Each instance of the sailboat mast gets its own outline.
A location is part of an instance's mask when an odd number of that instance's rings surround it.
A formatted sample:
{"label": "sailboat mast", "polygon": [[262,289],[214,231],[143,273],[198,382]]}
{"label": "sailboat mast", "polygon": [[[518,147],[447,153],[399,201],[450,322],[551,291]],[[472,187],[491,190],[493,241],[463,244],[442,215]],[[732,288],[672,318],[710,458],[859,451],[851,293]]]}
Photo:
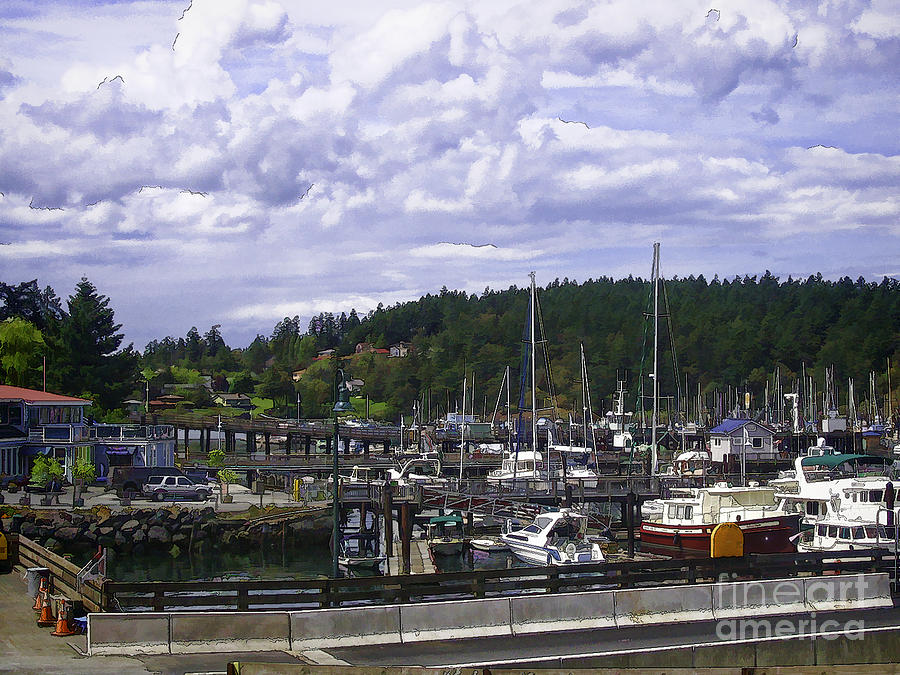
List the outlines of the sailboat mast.
{"label": "sailboat mast", "polygon": [[507,437],[507,450],[512,451],[512,434],[511,415],[510,392],[510,368],[507,364],[505,377],[507,389],[506,393],[507,395],[506,405]]}
{"label": "sailboat mast", "polygon": [[587,447],[588,435],[587,433],[588,423],[587,380],[587,376],[583,341],[580,345],[582,378],[582,393],[583,415],[583,434],[584,446]]}
{"label": "sailboat mast", "polygon": [[462,407],[462,417],[460,433],[461,434],[460,451],[460,457],[459,480],[461,485],[463,478],[463,467],[465,452],[465,439],[466,417],[466,395],[467,375],[464,371]]}
{"label": "sailboat mast", "polygon": [[537,423],[536,367],[535,364],[536,349],[535,328],[535,297],[536,293],[535,278],[535,273],[531,272],[529,276],[531,280],[530,307],[530,339],[531,361],[531,383],[532,405],[532,427],[533,449],[536,454],[538,448]]}
{"label": "sailboat mast", "polygon": [[657,444],[658,404],[659,393],[658,374],[658,322],[659,318],[658,297],[659,273],[659,251],[660,245],[657,241],[654,245],[652,279],[653,277],[654,319],[653,346],[653,403],[651,439],[651,475],[656,475],[658,467]]}

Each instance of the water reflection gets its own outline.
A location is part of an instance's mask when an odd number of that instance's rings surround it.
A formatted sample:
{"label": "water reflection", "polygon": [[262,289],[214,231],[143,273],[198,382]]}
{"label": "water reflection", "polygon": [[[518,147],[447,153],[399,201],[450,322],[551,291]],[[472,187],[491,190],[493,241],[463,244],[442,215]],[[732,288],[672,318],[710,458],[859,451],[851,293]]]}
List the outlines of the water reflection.
{"label": "water reflection", "polygon": [[110,552],[108,568],[109,577],[117,581],[182,581],[236,579],[306,579],[330,575],[332,567],[331,553],[327,547],[294,546],[283,549],[262,547],[243,553],[223,551],[190,555],[186,553],[174,558],[166,552],[120,555]]}
{"label": "water reflection", "polygon": [[452,572],[478,570],[506,569],[516,567],[523,567],[528,565],[514,556],[510,551],[501,551],[487,552],[468,549],[464,553],[454,556],[433,556],[434,565],[438,572]]}

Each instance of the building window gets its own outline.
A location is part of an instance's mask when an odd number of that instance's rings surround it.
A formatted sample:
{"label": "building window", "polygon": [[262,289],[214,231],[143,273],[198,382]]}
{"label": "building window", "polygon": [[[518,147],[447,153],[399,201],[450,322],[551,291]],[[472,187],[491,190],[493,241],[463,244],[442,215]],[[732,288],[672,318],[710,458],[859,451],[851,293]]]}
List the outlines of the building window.
{"label": "building window", "polygon": [[750,440],[752,440],[752,447],[755,448],[762,448],[763,446],[763,441],[762,437],[754,437]]}

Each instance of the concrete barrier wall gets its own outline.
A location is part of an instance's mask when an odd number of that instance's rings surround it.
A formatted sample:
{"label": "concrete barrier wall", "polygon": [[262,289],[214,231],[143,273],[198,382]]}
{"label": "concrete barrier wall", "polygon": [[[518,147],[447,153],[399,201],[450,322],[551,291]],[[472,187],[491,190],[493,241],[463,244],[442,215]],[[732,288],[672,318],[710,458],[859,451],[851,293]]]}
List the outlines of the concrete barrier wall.
{"label": "concrete barrier wall", "polygon": [[367,644],[381,644],[611,627],[620,627],[717,619],[722,620],[803,612],[892,606],[888,574],[876,574],[714,584],[560,594],[538,594],[507,598],[283,612],[92,613],[88,617],[88,649],[91,654],[151,654],[191,652],[318,649]]}
{"label": "concrete barrier wall", "polygon": [[122,654],[170,654],[169,613],[89,613],[87,619],[87,632],[88,654],[93,655]]}
{"label": "concrete barrier wall", "polygon": [[427,603],[400,606],[401,639],[405,642],[412,642],[470,637],[512,635],[510,604],[510,599],[506,598]]}
{"label": "concrete barrier wall", "polygon": [[716,619],[746,618],[758,615],[769,615],[799,613],[809,611],[805,601],[805,580],[796,578],[777,580],[753,581],[713,584],[712,589],[713,613]]}
{"label": "concrete barrier wall", "polygon": [[170,619],[170,644],[172,653],[290,650],[290,618],[288,612],[274,611],[253,612],[195,612],[173,613]]}
{"label": "concrete barrier wall", "polygon": [[617,627],[647,624],[674,623],[676,622],[709,620],[713,619],[712,602],[712,585],[658,587],[647,589],[635,589],[615,591],[615,617]]}
{"label": "concrete barrier wall", "polygon": [[615,627],[615,591],[597,591],[552,595],[535,595],[510,598],[512,633],[519,634],[565,630]]}
{"label": "concrete barrier wall", "polygon": [[809,609],[814,611],[893,607],[888,573],[877,573],[875,574],[841,575],[804,579],[804,593]]}
{"label": "concrete barrier wall", "polygon": [[290,612],[291,650],[298,651],[309,649],[322,649],[347,646],[400,643],[400,606],[389,606],[309,610]]}

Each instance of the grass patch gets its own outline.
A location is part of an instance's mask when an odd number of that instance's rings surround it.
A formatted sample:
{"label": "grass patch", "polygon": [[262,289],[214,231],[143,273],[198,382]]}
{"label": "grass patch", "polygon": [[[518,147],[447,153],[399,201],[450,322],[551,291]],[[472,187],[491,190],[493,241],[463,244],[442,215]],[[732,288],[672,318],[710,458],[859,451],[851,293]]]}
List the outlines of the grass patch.
{"label": "grass patch", "polygon": [[251,403],[253,407],[252,415],[255,416],[261,413],[264,413],[269,410],[274,406],[274,402],[271,398],[251,397]]}
{"label": "grass patch", "polygon": [[[359,417],[364,418],[366,417],[366,401],[365,397],[355,397],[351,396],[350,400],[354,408],[354,411]],[[372,418],[383,415],[387,407],[387,404],[383,402],[374,402],[370,400],[369,403],[369,417]]]}

